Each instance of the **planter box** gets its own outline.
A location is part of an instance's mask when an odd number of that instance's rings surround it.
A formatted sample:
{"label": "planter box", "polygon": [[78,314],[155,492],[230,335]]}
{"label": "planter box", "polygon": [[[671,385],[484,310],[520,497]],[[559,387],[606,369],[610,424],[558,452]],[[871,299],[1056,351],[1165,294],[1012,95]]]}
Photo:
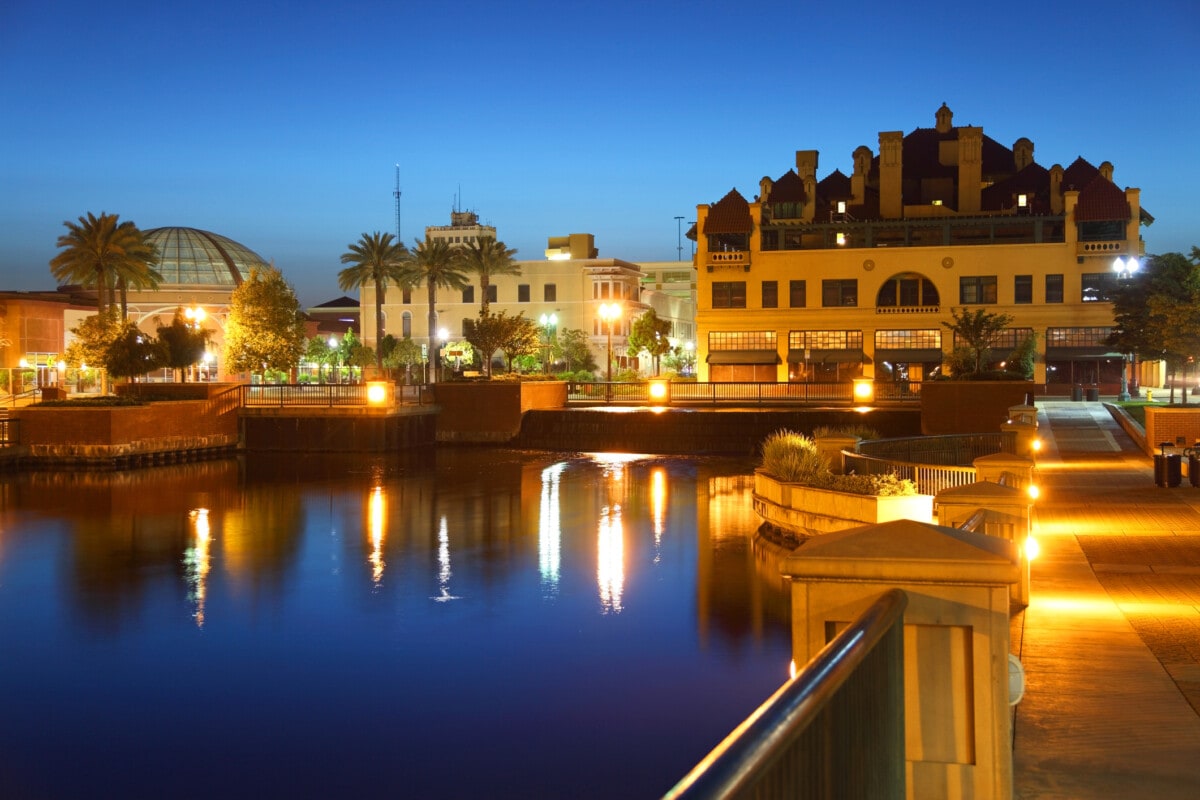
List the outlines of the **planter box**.
{"label": "planter box", "polygon": [[933,522],[933,495],[879,496],[853,494],[815,488],[801,484],[781,482],[761,470],[755,470],[754,510],[765,522],[789,532],[803,536],[817,535],[861,526],[902,519],[907,519],[929,523]]}

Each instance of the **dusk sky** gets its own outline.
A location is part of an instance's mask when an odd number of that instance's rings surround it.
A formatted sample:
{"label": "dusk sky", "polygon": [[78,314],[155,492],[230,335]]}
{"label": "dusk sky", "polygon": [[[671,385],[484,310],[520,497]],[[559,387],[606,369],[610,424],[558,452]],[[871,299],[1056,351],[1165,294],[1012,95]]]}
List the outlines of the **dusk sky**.
{"label": "dusk sky", "polygon": [[64,221],[107,210],[142,227],[190,226],[226,235],[279,265],[306,307],[338,296],[339,257],[364,231],[395,231],[396,164],[400,172],[402,236],[410,246],[427,225],[446,225],[457,196],[524,259],[541,259],[548,236],[593,232],[600,255],[638,262],[676,259],[678,215],[685,231],[699,203],[713,203],[734,187],[751,200],[763,175],[777,178],[793,166],[796,149],[819,150],[818,176],[852,171],[851,151],[863,144],[878,152],[878,131],[933,127],[936,109],[945,101],[958,125],[976,125],[1006,147],[1027,136],[1041,165],[1112,161],[1117,185],[1140,187],[1143,207],[1157,219],[1143,234],[1148,253],[1187,251],[1200,243],[1200,71],[1196,57],[1200,9],[1195,0],[993,3],[652,2],[337,2],[74,2],[1,0],[0,16],[0,289],[54,289],[48,266]]}

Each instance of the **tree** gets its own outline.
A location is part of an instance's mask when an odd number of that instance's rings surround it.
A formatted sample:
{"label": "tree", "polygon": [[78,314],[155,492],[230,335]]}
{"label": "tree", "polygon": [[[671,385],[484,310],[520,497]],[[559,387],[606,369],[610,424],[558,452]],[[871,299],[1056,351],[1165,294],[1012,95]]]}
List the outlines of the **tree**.
{"label": "tree", "polygon": [[509,318],[513,322],[505,330],[505,334],[500,343],[500,347],[505,353],[508,371],[512,372],[514,359],[520,356],[533,354],[537,352],[540,346],[540,332],[536,323],[532,320],[525,318],[522,311],[516,318]]}
{"label": "tree", "polygon": [[[64,359],[69,366],[82,369],[89,365],[103,371],[109,349],[124,332],[124,324],[118,311],[114,308],[86,317],[75,327],[70,330],[74,337],[64,351]],[[104,391],[102,374],[100,388]]]}
{"label": "tree", "polygon": [[411,383],[411,373],[412,367],[425,361],[425,356],[420,346],[409,337],[397,341],[395,345],[384,357],[384,365],[390,368],[405,367],[405,383]]}
{"label": "tree", "polygon": [[497,275],[521,275],[521,270],[514,258],[518,250],[509,248],[501,241],[489,236],[483,236],[474,242],[470,242],[457,250],[456,256],[461,266],[468,271],[479,275],[481,294],[481,314],[486,315],[489,309],[489,290],[491,277]]}
{"label": "tree", "polygon": [[958,337],[968,354],[965,365],[970,370],[969,374],[978,374],[984,372],[987,366],[992,342],[997,334],[1010,326],[1013,320],[1011,315],[991,312],[981,308],[976,310],[951,308],[951,312],[954,322],[940,323]]}
{"label": "tree", "polygon": [[[375,288],[375,319],[377,344],[385,336],[383,306],[388,285],[395,284],[403,285],[405,276],[404,261],[407,251],[403,244],[395,240],[391,233],[376,232],[369,234],[363,232],[359,241],[348,246],[349,250],[340,257],[342,264],[352,264],[338,273],[339,288],[344,291],[359,289],[366,284],[373,284]],[[382,347],[376,347],[376,368],[382,368]]]}
{"label": "tree", "polygon": [[105,356],[104,365],[109,375],[118,378],[133,378],[164,366],[167,361],[166,347],[156,339],[143,334],[134,323],[126,321],[122,325],[121,334],[110,346]]}
{"label": "tree", "polygon": [[585,330],[577,329],[562,329],[557,335],[555,345],[558,358],[563,361],[568,372],[581,371],[596,371],[597,365],[594,356],[589,344],[589,337]]}
{"label": "tree", "polygon": [[57,245],[61,250],[49,263],[52,276],[61,283],[97,288],[97,310],[103,312],[115,305],[115,292],[120,289],[122,300],[121,307],[122,317],[126,316],[125,287],[156,288],[163,278],[154,268],[159,255],[153,244],[146,241],[141,231],[131,221],[119,222],[119,217],[102,212],[98,218],[89,212],[78,218],[78,224],[64,220],[68,232],[58,238]]}
{"label": "tree", "polygon": [[183,308],[178,307],[170,325],[157,327],[158,341],[163,345],[165,366],[181,372],[193,366],[203,358],[210,336],[210,332],[187,321]]}
{"label": "tree", "polygon": [[435,346],[435,338],[437,334],[437,289],[442,288],[462,290],[468,285],[468,279],[459,266],[453,250],[445,240],[427,238],[423,241],[418,241],[405,265],[404,281],[414,287],[423,284],[427,287],[428,305],[428,334],[431,348]]}
{"label": "tree", "polygon": [[671,321],[659,319],[654,309],[650,309],[634,321],[627,342],[630,351],[635,354],[644,349],[655,361],[655,376],[659,374],[661,356],[668,352],[671,346],[668,338],[673,328]]}
{"label": "tree", "polygon": [[273,266],[252,268],[248,277],[231,294],[229,315],[226,327],[225,360],[229,370],[235,372],[249,371],[259,373],[268,370],[293,370],[306,350],[304,325],[296,295],[279,270]]}
{"label": "tree", "polygon": [[1177,303],[1188,303],[1196,280],[1197,263],[1200,259],[1200,249],[1193,247],[1190,259],[1179,252],[1148,256],[1140,270],[1126,280],[1120,281],[1110,294],[1113,304],[1114,330],[1107,343],[1121,352],[1152,360],[1165,360],[1172,374],[1183,363],[1186,355],[1174,350],[1183,344],[1175,334],[1173,319],[1186,314],[1187,308],[1175,308]]}

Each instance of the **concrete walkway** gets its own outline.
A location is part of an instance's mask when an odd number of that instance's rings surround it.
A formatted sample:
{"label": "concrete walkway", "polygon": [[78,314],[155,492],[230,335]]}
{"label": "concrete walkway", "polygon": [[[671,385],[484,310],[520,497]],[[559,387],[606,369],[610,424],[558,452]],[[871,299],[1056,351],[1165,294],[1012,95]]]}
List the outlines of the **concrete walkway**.
{"label": "concrete walkway", "polygon": [[1048,798],[1148,798],[1163,800],[1200,798],[1200,488],[1192,488],[1185,475],[1181,488],[1156,488],[1151,458],[1140,451],[1102,403],[1039,401],[1039,430],[1048,447],[1038,459],[1038,483],[1043,492],[1036,505],[1034,530],[1042,551],[1032,567],[1031,606],[1013,617],[1012,646],[1026,670],[1026,694],[1014,713],[1015,796],[1024,800]]}

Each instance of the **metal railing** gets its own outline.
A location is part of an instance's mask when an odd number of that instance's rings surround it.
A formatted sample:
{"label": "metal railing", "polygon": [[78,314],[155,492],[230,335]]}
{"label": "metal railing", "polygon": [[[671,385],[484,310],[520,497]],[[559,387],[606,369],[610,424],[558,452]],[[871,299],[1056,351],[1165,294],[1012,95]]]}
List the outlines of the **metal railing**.
{"label": "metal railing", "polygon": [[[368,383],[351,384],[263,384],[241,385],[239,389],[239,402],[242,407],[271,407],[294,406],[322,407],[363,406],[372,405],[367,399]],[[395,402],[398,406],[431,403],[427,386],[395,386]]]}
{"label": "metal railing", "polygon": [[916,485],[918,493],[934,495],[945,489],[966,485],[976,481],[975,459],[987,455],[1016,452],[1016,433],[1011,431],[1003,432],[871,440],[860,442],[857,453],[842,451],[844,470],[863,474],[896,474],[899,478],[913,481]]}
{"label": "metal railing", "polygon": [[[685,382],[669,382],[668,404],[796,405],[811,404],[855,404],[854,385],[848,382]],[[568,400],[575,402],[628,403],[645,404],[653,402],[649,396],[649,382],[573,382],[568,382]],[[920,382],[874,382],[874,402],[920,402]]]}
{"label": "metal railing", "polygon": [[903,614],[908,598],[902,590],[890,589],[881,596],[707,756],[665,796],[665,800],[727,800],[764,797],[821,798],[837,797],[846,800],[900,800],[905,797],[905,751],[903,666]]}

